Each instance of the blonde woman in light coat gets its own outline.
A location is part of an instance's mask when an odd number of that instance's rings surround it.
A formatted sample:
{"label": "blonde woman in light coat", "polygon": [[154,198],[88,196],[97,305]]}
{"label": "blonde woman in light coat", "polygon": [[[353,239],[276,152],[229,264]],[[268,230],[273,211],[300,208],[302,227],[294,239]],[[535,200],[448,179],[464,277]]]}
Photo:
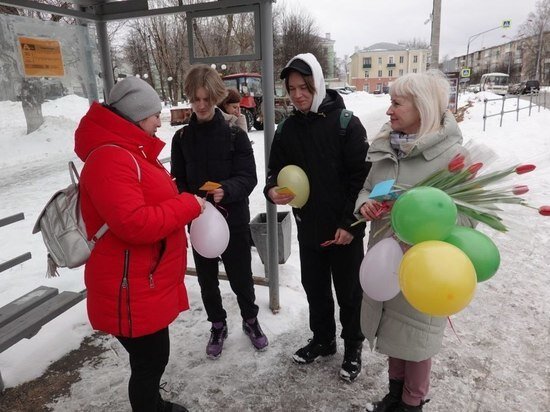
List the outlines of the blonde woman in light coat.
{"label": "blonde woman in light coat", "polygon": [[[401,186],[413,185],[439,169],[446,168],[450,160],[457,154],[464,151],[461,133],[452,113],[448,112],[449,84],[444,75],[436,70],[425,73],[409,74],[397,79],[390,88],[391,104],[386,113],[391,118],[371,143],[366,159],[373,164],[356,202],[356,216],[366,218],[370,223],[369,249],[382,239],[394,235],[391,231],[379,231],[385,222],[379,219],[384,215],[378,215],[379,202],[369,199],[369,195],[375,184],[392,178]],[[369,406],[367,410],[381,412],[421,411],[429,388],[431,358],[440,351],[447,318],[431,316],[420,312],[408,303],[401,292],[394,299],[383,302],[376,301],[363,294],[361,321],[362,330],[371,347],[389,356],[389,393],[381,400]]]}

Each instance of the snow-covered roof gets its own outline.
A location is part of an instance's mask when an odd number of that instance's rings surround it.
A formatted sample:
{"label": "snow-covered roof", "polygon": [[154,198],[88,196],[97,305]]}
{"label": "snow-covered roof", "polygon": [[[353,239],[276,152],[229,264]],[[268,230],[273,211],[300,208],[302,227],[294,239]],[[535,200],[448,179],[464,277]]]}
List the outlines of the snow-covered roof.
{"label": "snow-covered roof", "polygon": [[365,51],[403,51],[407,49],[405,46],[391,43],[387,42],[380,42],[372,45],[362,50]]}

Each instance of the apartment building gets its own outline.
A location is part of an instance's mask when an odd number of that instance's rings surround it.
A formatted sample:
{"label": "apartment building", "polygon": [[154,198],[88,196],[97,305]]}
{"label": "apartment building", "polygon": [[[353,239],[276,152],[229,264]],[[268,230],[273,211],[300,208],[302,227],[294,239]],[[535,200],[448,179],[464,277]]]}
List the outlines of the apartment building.
{"label": "apartment building", "polygon": [[538,36],[534,36],[512,40],[506,43],[474,51],[466,55],[462,55],[443,63],[443,70],[447,72],[455,72],[466,67],[471,68],[471,74],[470,83],[478,83],[482,73],[497,72],[507,73],[510,77],[510,83],[516,83],[522,81],[533,79],[537,76],[537,62],[539,66],[539,80],[545,85],[550,79],[550,32],[545,32]]}
{"label": "apartment building", "polygon": [[428,56],[428,49],[410,49],[402,45],[384,42],[374,44],[361,50],[357,50],[350,56],[351,62],[348,63],[348,83],[359,90],[363,90],[371,93],[378,93],[387,92],[387,89],[393,80],[405,74],[410,73],[424,72],[427,68]]}

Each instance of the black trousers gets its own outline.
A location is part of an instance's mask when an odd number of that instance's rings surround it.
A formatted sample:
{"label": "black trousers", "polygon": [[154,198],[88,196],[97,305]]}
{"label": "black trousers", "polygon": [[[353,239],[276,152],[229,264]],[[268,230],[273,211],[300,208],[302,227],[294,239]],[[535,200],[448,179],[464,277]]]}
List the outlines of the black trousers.
{"label": "black trousers", "polygon": [[[255,302],[254,286],[252,277],[250,239],[248,228],[236,231],[231,230],[228,247],[221,256],[231,287],[236,296],[242,318],[249,319],[256,317],[259,309]],[[209,322],[218,322],[225,321],[227,315],[222,303],[218,277],[219,272],[218,259],[204,258],[193,249],[193,253],[203,302]]]}
{"label": "black trousers", "polygon": [[332,245],[325,249],[311,248],[300,244],[301,277],[303,286],[309,303],[310,327],[316,340],[323,342],[331,341],[335,337],[336,329],[334,314],[335,309],[332,288],[333,282],[340,311],[339,316],[342,327],[341,337],[346,341],[363,341],[364,337],[361,331],[360,322],[360,316],[362,297],[362,291],[359,279],[359,268],[364,255],[362,239],[354,239],[349,245]]}
{"label": "black trousers", "polygon": [[162,401],[159,392],[159,387],[161,378],[169,359],[170,346],[168,326],[165,328],[152,334],[136,338],[116,337],[127,351],[129,355],[131,370],[131,374],[128,387],[129,397],[133,412],[153,412],[161,410]]}

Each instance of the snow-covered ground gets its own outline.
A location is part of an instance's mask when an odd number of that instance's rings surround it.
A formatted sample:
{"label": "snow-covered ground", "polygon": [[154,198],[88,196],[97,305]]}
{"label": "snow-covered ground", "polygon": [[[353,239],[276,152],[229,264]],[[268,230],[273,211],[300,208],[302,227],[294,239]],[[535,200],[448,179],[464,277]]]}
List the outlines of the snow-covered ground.
{"label": "snow-covered ground", "polygon": [[[216,361],[206,360],[204,351],[209,332],[196,278],[188,276],[186,281],[192,309],[181,314],[171,327],[171,358],[165,374],[167,398],[183,404],[193,411],[229,410],[234,411],[360,411],[369,400],[380,398],[386,392],[387,376],[385,356],[363,350],[363,375],[351,386],[337,379],[343,351],[340,339],[338,354],[330,359],[305,366],[294,365],[290,355],[309,338],[307,301],[300,283],[298,248],[293,221],[292,252],[288,261],[280,267],[280,311],[274,315],[269,309],[269,293],[266,287],[256,286],[262,327],[270,339],[269,350],[261,353],[254,352],[246,336],[241,332],[238,305],[226,281],[220,285],[228,315],[229,334],[222,357]],[[504,234],[479,226],[498,245],[502,259],[501,268],[494,278],[479,285],[473,303],[452,318],[454,330],[447,328],[443,350],[434,358],[431,401],[424,409],[432,411],[548,411],[550,403],[550,265],[548,256],[550,220],[527,208],[516,208],[506,213],[512,231]],[[61,277],[50,279],[44,277],[46,266],[45,251],[40,235],[32,235],[31,230],[38,213],[53,192],[69,183],[66,161],[73,160],[73,131],[87,108],[87,101],[74,95],[43,104],[45,123],[38,131],[28,135],[20,103],[0,102],[0,218],[24,211],[26,220],[0,229],[0,260],[4,261],[28,251],[32,251],[33,259],[0,275],[0,307],[41,284],[75,292],[84,289],[82,269],[62,270]],[[523,179],[534,189],[527,196],[533,205],[550,204],[550,110],[521,111],[517,123],[514,114],[507,114],[500,129],[498,117],[488,119],[486,132],[482,132],[483,96],[479,95],[460,95],[460,106],[469,100],[473,103],[460,126],[466,139],[490,146],[503,162],[536,163],[539,169]],[[47,324],[33,339],[22,341],[0,354],[0,369],[6,385],[10,387],[40,376],[48,365],[79,345],[82,339],[93,332],[87,321],[84,301]],[[69,396],[59,399],[51,406],[56,411],[129,411],[127,388],[129,369],[126,353],[115,339],[106,336],[101,342],[109,348],[100,360],[82,368],[80,381],[73,385]],[[348,107],[358,115],[372,138],[385,121],[389,97],[358,92],[344,96]],[[253,131],[249,136],[253,140],[260,182],[264,180],[264,132]],[[266,210],[260,184],[251,195],[252,216]],[[158,135],[168,143],[177,128],[169,126],[168,108],[163,114],[163,125]],[[253,269],[255,275],[263,275],[263,266],[254,250]],[[500,111],[500,102],[491,102],[488,111]],[[168,146],[161,156],[170,154]],[[516,100],[509,100],[510,110]]]}

